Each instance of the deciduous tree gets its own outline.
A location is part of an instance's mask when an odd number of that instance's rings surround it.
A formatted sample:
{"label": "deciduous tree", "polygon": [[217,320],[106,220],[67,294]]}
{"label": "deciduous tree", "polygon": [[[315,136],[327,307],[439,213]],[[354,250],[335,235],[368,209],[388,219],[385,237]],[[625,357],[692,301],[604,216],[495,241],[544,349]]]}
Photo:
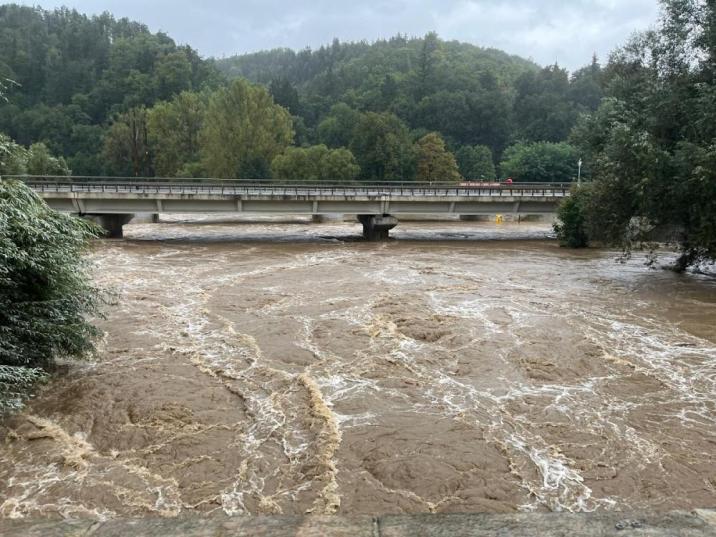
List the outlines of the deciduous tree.
{"label": "deciduous tree", "polygon": [[89,321],[90,316],[98,314],[103,297],[91,284],[83,254],[91,238],[97,236],[100,230],[89,222],[53,211],[31,190],[21,182],[2,180],[0,184],[0,308],[0,410],[19,407],[22,397],[22,388],[42,374],[41,368],[49,366],[59,356],[82,356],[92,351],[98,331]]}
{"label": "deciduous tree", "polygon": [[306,148],[290,147],[282,154],[277,156],[272,163],[272,174],[274,179],[300,180],[308,182],[346,182],[354,180],[358,176],[359,168],[353,155],[350,151],[344,148],[330,149],[324,145],[319,145]]}
{"label": "deciduous tree", "polygon": [[395,115],[387,113],[380,114],[369,112],[362,115],[354,129],[350,145],[351,150],[355,156],[361,169],[361,179],[375,181],[412,181],[415,176],[415,149],[411,141],[407,127]]}
{"label": "deciduous tree", "polygon": [[154,159],[154,166],[156,174],[163,177],[185,176],[201,171],[199,133],[203,126],[208,96],[204,94],[191,92],[183,92],[168,102],[160,102],[148,111],[148,130],[149,142]]}
{"label": "deciduous tree", "polygon": [[138,107],[116,117],[105,137],[104,152],[109,164],[109,169],[118,175],[131,175],[137,177],[146,177],[152,175],[152,161],[148,137],[147,110],[143,107]]}
{"label": "deciduous tree", "polygon": [[294,133],[290,115],[286,109],[274,103],[268,91],[263,87],[252,85],[245,81],[237,80],[213,93],[209,100],[204,124],[200,136],[204,166],[210,175],[221,178],[264,178],[270,176],[270,165],[274,158],[293,142]]}
{"label": "deciduous tree", "polygon": [[577,165],[579,158],[574,147],[566,143],[533,142],[535,143],[518,143],[508,148],[505,152],[500,167],[502,177],[510,177],[517,181],[528,182],[570,182],[577,174]]}
{"label": "deciduous tree", "polygon": [[433,182],[437,181],[448,182],[456,182],[461,179],[456,160],[454,155],[446,149],[444,140],[438,134],[433,132],[422,137],[417,143],[417,169],[416,180],[424,182]]}
{"label": "deciduous tree", "polygon": [[456,153],[456,157],[461,175],[468,180],[493,180],[497,177],[492,152],[489,147],[478,145],[476,146],[462,146]]}

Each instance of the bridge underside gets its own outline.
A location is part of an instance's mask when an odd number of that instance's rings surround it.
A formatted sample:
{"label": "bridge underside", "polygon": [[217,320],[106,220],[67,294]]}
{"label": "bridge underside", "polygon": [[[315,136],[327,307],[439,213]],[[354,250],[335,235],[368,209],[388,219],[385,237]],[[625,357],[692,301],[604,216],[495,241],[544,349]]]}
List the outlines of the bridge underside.
{"label": "bridge underside", "polygon": [[368,199],[239,199],[231,197],[209,198],[179,196],[172,198],[155,199],[147,197],[110,196],[77,195],[60,197],[56,194],[40,193],[50,206],[58,211],[85,214],[180,213],[238,213],[283,215],[292,214],[318,215],[335,213],[350,214],[391,214],[395,215],[406,214],[441,215],[447,214],[466,215],[513,214],[526,215],[554,213],[560,200],[552,197],[522,199],[515,197],[493,198],[443,198],[435,201]]}

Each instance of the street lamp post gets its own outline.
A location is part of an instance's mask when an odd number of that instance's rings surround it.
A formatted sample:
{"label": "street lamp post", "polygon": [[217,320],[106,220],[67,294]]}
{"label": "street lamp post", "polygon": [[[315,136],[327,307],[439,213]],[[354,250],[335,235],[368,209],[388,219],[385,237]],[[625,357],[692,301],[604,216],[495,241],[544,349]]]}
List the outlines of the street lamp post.
{"label": "street lamp post", "polygon": [[581,186],[581,171],[583,162],[581,158],[580,158],[578,162],[578,186]]}

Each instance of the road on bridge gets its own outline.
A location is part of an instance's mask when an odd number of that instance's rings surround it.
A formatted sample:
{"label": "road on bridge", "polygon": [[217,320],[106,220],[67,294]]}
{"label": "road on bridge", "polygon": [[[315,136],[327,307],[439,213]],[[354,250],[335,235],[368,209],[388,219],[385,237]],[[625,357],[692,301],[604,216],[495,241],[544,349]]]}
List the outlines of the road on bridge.
{"label": "road on bridge", "polygon": [[450,214],[469,216],[497,214],[532,215],[553,214],[561,200],[568,196],[572,185],[567,183],[470,183],[466,184],[444,183],[393,183],[308,184],[292,181],[249,181],[206,179],[172,179],[150,178],[16,176],[37,192],[53,208],[60,211],[96,217],[112,236],[121,236],[122,225],[137,213],[240,213],[286,215],[296,214],[317,215],[336,213],[357,215],[363,225],[365,237],[371,239],[387,239],[389,230],[396,226],[400,215],[435,215]]}

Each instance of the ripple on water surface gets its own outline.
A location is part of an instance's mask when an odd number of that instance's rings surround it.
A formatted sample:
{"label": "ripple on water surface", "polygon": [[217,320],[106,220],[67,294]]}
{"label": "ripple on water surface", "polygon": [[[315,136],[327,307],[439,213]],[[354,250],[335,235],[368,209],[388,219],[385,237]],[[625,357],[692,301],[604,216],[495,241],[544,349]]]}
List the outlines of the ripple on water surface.
{"label": "ripple on water surface", "polygon": [[[355,241],[359,228],[352,224],[267,223],[239,225],[211,222],[127,226],[128,241],[102,242],[94,249],[97,282],[116,290],[120,298],[101,325],[106,331],[98,362],[73,366],[3,427],[0,451],[0,516],[174,516],[184,512],[366,514],[390,512],[637,509],[665,510],[713,505],[716,495],[716,285],[709,278],[647,270],[638,256],[624,264],[615,264],[613,252],[567,252],[549,241],[526,241],[550,234],[546,226],[504,227],[453,222],[400,224],[391,243],[369,244]],[[507,233],[522,240],[483,242]]]}

